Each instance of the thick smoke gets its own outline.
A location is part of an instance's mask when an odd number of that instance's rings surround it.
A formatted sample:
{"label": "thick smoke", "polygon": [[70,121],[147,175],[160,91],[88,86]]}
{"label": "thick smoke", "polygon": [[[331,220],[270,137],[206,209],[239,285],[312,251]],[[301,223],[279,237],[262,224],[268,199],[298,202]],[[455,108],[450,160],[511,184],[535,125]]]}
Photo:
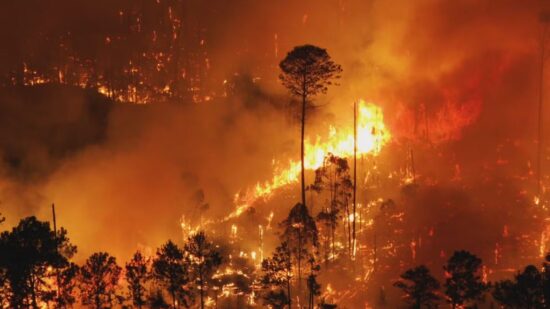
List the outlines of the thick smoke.
{"label": "thick smoke", "polygon": [[[344,69],[340,85],[315,101],[321,106],[307,125],[311,135],[326,133],[328,124],[351,125],[353,100],[364,98],[382,106],[395,141],[376,160],[385,179],[389,173],[409,166],[409,151],[414,150],[416,173],[423,189],[411,200],[401,196],[398,189],[383,189],[374,196],[395,199],[401,208],[410,205],[410,220],[419,226],[432,224],[438,237],[434,251],[470,248],[487,260],[506,223],[514,235],[534,233],[523,218],[507,224],[508,217],[492,220],[502,210],[528,206],[534,193],[536,136],[539,12],[544,9],[540,1],[365,1],[355,0],[321,1],[190,1],[188,9],[194,12],[192,19],[204,32],[209,64],[207,83],[217,89],[236,75],[261,78],[234,96],[194,105],[184,102],[146,106],[113,105],[100,114],[77,103],[97,101],[78,93],[51,95],[50,108],[35,106],[14,95],[1,98],[7,121],[1,121],[3,165],[1,209],[11,225],[24,215],[36,214],[45,219],[50,219],[49,203],[56,202],[60,224],[66,227],[83,255],[103,249],[125,257],[139,246],[154,247],[167,238],[181,238],[179,222],[182,216],[196,224],[203,218],[222,218],[232,211],[234,194],[272,176],[272,160],[297,159],[298,133],[282,107],[290,101],[277,81],[278,63],[294,45],[310,43],[324,47]],[[23,50],[34,49],[34,57],[54,57],[39,38],[45,33],[69,27],[78,30],[76,37],[97,37],[97,41],[76,41],[94,55],[94,44],[103,44],[104,35],[116,27],[119,6],[127,5],[123,1],[65,2],[42,9],[24,9],[46,4],[42,1],[3,2],[2,24],[3,59],[13,59]],[[265,218],[273,208],[280,219],[293,204],[293,190],[283,192],[271,203],[259,206],[257,217]],[[470,224],[474,217],[482,237],[458,237],[464,225]],[[453,218],[441,218],[446,207],[463,209]],[[102,17],[115,24],[102,23]]]}

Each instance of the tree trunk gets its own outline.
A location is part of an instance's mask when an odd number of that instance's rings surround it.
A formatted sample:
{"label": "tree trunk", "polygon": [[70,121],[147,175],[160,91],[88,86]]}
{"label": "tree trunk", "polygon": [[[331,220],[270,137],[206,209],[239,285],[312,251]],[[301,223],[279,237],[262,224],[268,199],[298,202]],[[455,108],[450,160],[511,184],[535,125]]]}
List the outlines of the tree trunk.
{"label": "tree trunk", "polygon": [[292,307],[292,302],[291,297],[292,299],[291,292],[291,286],[289,274],[287,274],[287,285],[288,301],[289,309],[293,308]]}
{"label": "tree trunk", "polygon": [[95,303],[96,309],[101,309],[101,303],[99,295],[100,294],[96,292],[95,299]]}
{"label": "tree trunk", "polygon": [[32,307],[36,309],[37,307],[38,309],[37,301],[35,283],[34,276],[32,273],[30,277],[31,289],[31,299]]}
{"label": "tree trunk", "polygon": [[357,209],[356,205],[357,199],[356,200],[357,190],[357,101],[354,104],[354,169],[353,202],[353,215],[352,238],[352,257],[354,260],[356,253],[356,209]]}
{"label": "tree trunk", "polygon": [[[331,260],[334,259],[335,255],[335,224],[336,226],[335,222],[331,221],[331,251],[332,257],[331,255]],[[331,219],[332,221],[332,218]]]}
{"label": "tree trunk", "polygon": [[301,292],[301,261],[302,255],[301,257],[302,249],[302,236],[300,228],[298,231],[298,253],[297,257],[298,267],[298,290],[300,294]]}
{"label": "tree trunk", "polygon": [[[305,131],[306,109],[306,96],[304,93],[302,96],[302,106],[301,129],[301,193],[302,203],[305,207],[306,205],[305,182],[305,165],[304,161],[305,153],[304,145]],[[305,81],[304,82],[304,89],[305,87]],[[305,76],[304,79],[305,80]]]}
{"label": "tree trunk", "polygon": [[[348,254],[351,259],[351,223],[349,219],[350,217],[349,203],[346,201],[345,211],[346,213],[346,219],[347,217],[346,223],[344,226],[344,231],[346,235],[347,233],[347,240]],[[347,231],[346,228],[346,224],[347,226]]]}

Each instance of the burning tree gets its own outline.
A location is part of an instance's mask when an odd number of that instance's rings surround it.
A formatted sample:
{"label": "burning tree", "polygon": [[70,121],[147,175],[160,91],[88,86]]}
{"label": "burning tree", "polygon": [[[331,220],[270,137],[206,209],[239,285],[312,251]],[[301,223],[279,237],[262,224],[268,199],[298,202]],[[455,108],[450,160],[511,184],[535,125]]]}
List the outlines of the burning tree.
{"label": "burning tree", "polygon": [[445,293],[452,308],[456,308],[465,304],[474,303],[483,298],[484,294],[488,290],[488,285],[483,282],[479,274],[482,263],[481,259],[467,251],[462,250],[454,253],[452,257],[448,260],[447,265],[443,267],[447,274],[447,278],[445,284]]}
{"label": "burning tree", "polygon": [[283,308],[287,304],[290,309],[292,303],[291,296],[292,263],[291,258],[291,252],[286,242],[282,242],[281,245],[276,248],[272,258],[267,258],[262,261],[262,267],[263,275],[260,281],[263,289],[263,294],[264,304],[272,306],[276,308]]}
{"label": "burning tree", "polygon": [[139,308],[146,304],[146,299],[145,297],[146,289],[145,285],[150,278],[149,269],[149,260],[141,254],[141,252],[137,251],[129,262],[126,263],[125,268],[125,276],[133,305],[137,306]]}
{"label": "burning tree", "polygon": [[316,225],[314,220],[310,215],[308,210],[305,205],[298,203],[291,210],[287,218],[280,224],[283,228],[283,233],[281,236],[282,241],[286,243],[297,266],[298,272],[298,282],[301,282],[301,268],[302,260],[307,259],[314,254],[313,249],[318,246],[318,234]]}
{"label": "burning tree", "polygon": [[201,308],[204,308],[204,295],[207,288],[207,281],[215,271],[217,267],[221,264],[222,260],[220,253],[213,244],[207,240],[205,235],[202,231],[190,236],[185,246],[185,253],[187,254],[190,261],[190,268],[192,269],[195,276],[195,280],[200,291],[200,304]]}
{"label": "burning tree", "polygon": [[404,242],[403,235],[403,221],[404,213],[393,200],[389,199],[380,202],[378,207],[373,207],[374,214],[373,215],[373,223],[367,235],[371,239],[373,271],[378,272],[379,269],[390,269],[389,264],[395,265],[400,262],[396,258],[398,249],[403,246]]}
{"label": "burning tree", "polygon": [[308,297],[308,308],[313,309],[315,306],[315,297],[321,295],[321,285],[317,281],[318,272],[320,271],[320,266],[317,262],[313,256],[309,258],[310,269],[310,273],[307,279]]}
{"label": "burning tree", "polygon": [[326,50],[312,45],[305,45],[296,47],[288,53],[284,60],[279,65],[282,72],[279,77],[283,85],[290,91],[291,95],[301,98],[302,109],[301,116],[301,192],[302,204],[306,206],[304,157],[305,151],[304,146],[306,111],[307,103],[311,104],[311,99],[315,96],[321,93],[326,93],[329,85],[332,85],[332,81],[339,78],[342,71],[341,66],[333,62]]}
{"label": "burning tree", "polygon": [[98,309],[112,307],[116,300],[119,304],[123,300],[121,296],[117,295],[117,291],[122,268],[117,265],[115,257],[111,256],[105,252],[99,252],[91,255],[86,261],[80,272],[80,282],[81,300],[83,305],[90,305],[94,308]]}
{"label": "burning tree", "polygon": [[350,176],[348,163],[346,159],[338,157],[332,154],[328,154],[324,160],[323,166],[319,168],[315,171],[316,178],[314,183],[310,188],[318,192],[328,191],[329,195],[326,207],[317,215],[317,219],[326,230],[324,237],[324,253],[326,263],[335,256],[335,230],[341,217],[341,212],[344,211],[346,215],[348,248],[351,256],[352,240],[349,203],[352,196],[353,185]]}
{"label": "burning tree", "polygon": [[188,272],[189,262],[185,259],[183,250],[179,248],[176,244],[171,241],[169,241],[158,249],[152,265],[152,272],[153,276],[160,285],[164,287],[171,297],[173,307],[178,309],[178,304],[182,303],[187,307],[190,305],[193,295],[189,285],[191,278]]}
{"label": "burning tree", "polygon": [[[423,265],[410,269],[401,275],[401,280],[394,283],[394,286],[402,290],[405,295],[406,302],[410,304],[412,308],[419,309],[423,307],[430,308],[436,308],[439,298],[436,293],[440,286],[439,282],[431,275],[429,270],[426,266]],[[411,283],[406,283],[407,280]]]}

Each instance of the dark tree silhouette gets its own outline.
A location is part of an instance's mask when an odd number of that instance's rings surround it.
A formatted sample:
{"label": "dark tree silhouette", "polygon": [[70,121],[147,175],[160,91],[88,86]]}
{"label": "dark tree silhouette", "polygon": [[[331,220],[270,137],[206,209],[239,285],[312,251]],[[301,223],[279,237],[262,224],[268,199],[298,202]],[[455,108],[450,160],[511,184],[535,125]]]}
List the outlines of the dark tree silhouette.
{"label": "dark tree silhouette", "polygon": [[155,309],[166,309],[170,308],[170,306],[166,301],[164,297],[163,292],[161,289],[154,289],[148,297],[148,304],[150,308]]}
{"label": "dark tree silhouette", "polygon": [[196,283],[200,292],[200,304],[201,308],[204,308],[204,301],[205,291],[208,289],[207,282],[220,264],[221,264],[222,260],[220,253],[212,243],[208,241],[204,233],[202,231],[190,236],[184,248],[190,262],[190,267],[193,271]]}
{"label": "dark tree silhouette", "polygon": [[119,282],[121,275],[122,268],[118,266],[115,257],[111,256],[105,252],[100,252],[92,254],[81,268],[79,277],[80,283],[81,301],[83,305],[89,305],[96,309],[109,308],[113,307],[116,303],[120,303],[123,299],[117,293]]}
{"label": "dark tree silhouette", "polygon": [[309,275],[307,279],[308,297],[308,308],[313,309],[315,306],[315,297],[321,295],[321,285],[317,281],[317,276],[320,269],[319,265],[313,256],[309,258],[310,270]]}
{"label": "dark tree silhouette", "polygon": [[458,306],[474,304],[477,301],[483,299],[484,294],[488,289],[488,285],[483,283],[479,274],[482,263],[481,259],[467,251],[456,251],[448,261],[444,268],[448,276],[445,283],[445,293],[452,308],[456,308]]}
{"label": "dark tree silhouette", "polygon": [[58,269],[59,273],[57,277],[58,288],[58,292],[55,297],[54,302],[54,308],[72,308],[76,301],[76,288],[78,283],[79,267],[75,264],[71,262],[65,267]]}
{"label": "dark tree silhouette", "polygon": [[[39,303],[53,300],[56,293],[50,283],[55,275],[53,268],[68,266],[68,260],[76,251],[76,247],[70,244],[64,229],[60,229],[57,235],[51,230],[48,222],[42,222],[33,217],[29,217],[21,220],[17,226],[13,228],[11,232],[5,231],[0,236],[0,267],[4,275],[4,279],[9,282],[9,308],[38,308]],[[8,287],[4,281],[4,287]]]}
{"label": "dark tree silhouette", "polygon": [[382,249],[389,246],[393,243],[404,241],[400,233],[396,232],[404,229],[402,217],[403,212],[393,200],[389,199],[381,202],[378,208],[373,207],[373,213],[372,215],[374,218],[372,227],[369,231],[372,235],[367,236],[372,239],[372,251],[373,271],[377,272],[383,268],[379,267],[379,264],[384,263],[387,269],[387,265],[392,262],[397,263],[396,259],[391,259],[394,254],[391,250],[384,250]]}
{"label": "dark tree silhouette", "polygon": [[140,251],[135,252],[130,261],[126,263],[125,268],[125,276],[128,286],[130,297],[134,306],[141,308],[147,303],[146,294],[146,285],[150,278],[149,267],[149,259],[143,256]]}
{"label": "dark tree silhouette", "polygon": [[495,283],[494,289],[492,294],[495,300],[504,308],[523,308],[527,309],[544,308],[545,305],[543,285],[543,275],[534,265],[529,265],[523,271],[515,275],[514,280],[506,280]]}
{"label": "dark tree silhouette", "polygon": [[294,96],[301,98],[302,103],[301,120],[301,184],[302,204],[306,206],[305,181],[305,169],[304,156],[305,152],[304,145],[306,114],[306,106],[311,100],[315,96],[321,93],[326,93],[333,80],[338,79],[339,75],[342,71],[341,66],[333,62],[326,50],[312,45],[296,46],[285,58],[279,65],[282,72],[279,77],[282,83],[290,92]]}
{"label": "dark tree silhouette", "polygon": [[192,293],[191,288],[189,285],[190,282],[189,265],[188,261],[184,258],[184,251],[171,241],[169,241],[158,249],[152,265],[152,273],[154,278],[160,285],[164,287],[171,297],[173,307],[177,308],[180,303],[187,307],[191,304],[192,298]]}
{"label": "dark tree silhouette", "polygon": [[313,254],[314,248],[318,246],[318,234],[315,220],[311,217],[307,208],[305,205],[298,203],[291,209],[287,218],[281,224],[283,231],[281,237],[281,241],[286,243],[296,263],[298,271],[298,280],[301,281],[301,265],[303,260],[306,259]]}
{"label": "dark tree silhouette", "polygon": [[545,258],[545,262],[543,264],[543,269],[542,274],[543,284],[542,282],[543,288],[543,295],[544,293],[545,304],[550,304],[550,253],[548,253]]}
{"label": "dark tree silhouette", "polygon": [[431,275],[429,270],[426,266],[422,265],[408,270],[400,276],[402,279],[394,283],[394,286],[402,290],[404,294],[405,301],[410,305],[410,308],[418,309],[423,308],[436,308],[439,298],[436,293],[440,286],[439,282]]}
{"label": "dark tree silhouette", "polygon": [[263,275],[260,280],[262,287],[264,304],[272,306],[276,308],[283,308],[287,303],[289,308],[291,308],[291,289],[292,269],[291,252],[286,242],[284,242],[276,248],[272,258],[267,258],[262,261],[262,267]]}
{"label": "dark tree silhouette", "polygon": [[[309,188],[319,193],[325,191],[329,193],[327,206],[318,214],[316,219],[322,224],[326,231],[323,236],[325,260],[327,263],[329,259],[329,248],[332,257],[335,257],[334,247],[335,249],[335,230],[338,222],[341,217],[341,212],[344,211],[348,219],[350,212],[349,207],[349,203],[352,196],[353,188],[349,169],[349,165],[346,159],[335,156],[329,153],[324,159],[323,165],[315,171],[315,181]],[[352,249],[352,241],[351,224],[350,220],[346,220],[347,224],[347,229],[346,233],[348,241],[348,252],[351,257]],[[343,229],[346,230],[346,225]]]}

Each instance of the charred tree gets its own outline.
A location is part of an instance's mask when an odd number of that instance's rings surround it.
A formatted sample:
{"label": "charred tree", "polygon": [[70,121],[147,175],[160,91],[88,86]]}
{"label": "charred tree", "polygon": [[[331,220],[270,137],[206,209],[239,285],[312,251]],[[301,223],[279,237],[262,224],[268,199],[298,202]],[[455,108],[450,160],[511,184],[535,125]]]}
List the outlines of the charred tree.
{"label": "charred tree", "polygon": [[184,250],[189,259],[189,263],[194,275],[196,283],[199,288],[200,308],[203,309],[205,305],[204,300],[208,280],[221,263],[222,261],[221,255],[215,247],[213,243],[209,242],[203,232],[198,232],[198,233],[190,237],[185,245]]}
{"label": "charred tree", "polygon": [[149,265],[149,260],[143,256],[141,252],[137,251],[132,257],[130,261],[126,263],[125,268],[125,277],[128,284],[128,288],[131,300],[134,306],[141,308],[145,305],[147,300],[146,297],[146,285],[150,278]]}
{"label": "charred tree", "polygon": [[263,294],[264,304],[272,306],[276,308],[282,308],[288,303],[288,308],[292,308],[291,284],[293,267],[292,269],[292,260],[291,252],[286,242],[282,242],[281,245],[276,248],[272,258],[267,258],[262,261],[262,270],[263,274],[260,280],[262,286]]}
{"label": "charred tree", "polygon": [[480,274],[482,263],[481,259],[467,251],[458,251],[453,254],[444,267],[444,269],[449,275],[445,283],[445,293],[453,309],[464,305],[475,305],[476,301],[481,300],[483,296],[488,289],[488,286],[482,282]]}
{"label": "charred tree", "polygon": [[437,308],[437,304],[439,297],[436,293],[440,286],[439,282],[431,275],[429,269],[423,265],[408,270],[400,276],[400,280],[394,283],[394,286],[402,290],[404,294],[405,300],[411,307],[416,309],[427,308]]}
{"label": "charred tree", "polygon": [[308,209],[303,204],[297,203],[291,210],[287,218],[281,224],[283,231],[281,238],[282,242],[286,242],[298,269],[298,283],[300,283],[302,277],[301,270],[302,261],[309,258],[313,254],[314,248],[318,247],[318,231],[314,220],[310,215]]}
{"label": "charred tree", "polygon": [[189,265],[184,256],[184,251],[171,241],[169,241],[158,249],[152,265],[152,271],[153,277],[159,285],[163,287],[167,291],[171,298],[173,307],[178,309],[178,304],[190,305],[192,294],[189,288],[189,284],[191,280],[190,275],[188,271]]}
{"label": "charred tree", "polygon": [[80,272],[80,287],[82,304],[91,306],[97,309],[112,307],[116,303],[121,303],[122,299],[117,293],[122,268],[118,266],[114,257],[104,252],[99,252],[91,255],[86,261]]}

